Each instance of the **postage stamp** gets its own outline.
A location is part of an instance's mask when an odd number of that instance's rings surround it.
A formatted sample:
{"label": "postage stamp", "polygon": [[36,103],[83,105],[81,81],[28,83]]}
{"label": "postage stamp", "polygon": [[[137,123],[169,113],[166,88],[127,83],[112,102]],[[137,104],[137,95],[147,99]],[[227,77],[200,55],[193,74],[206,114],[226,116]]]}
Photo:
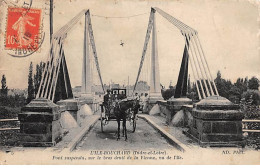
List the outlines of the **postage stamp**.
{"label": "postage stamp", "polygon": [[8,10],[7,22],[6,27],[5,48],[5,49],[12,50],[14,49],[27,50],[28,52],[33,51],[37,49],[39,44],[39,39],[41,11],[40,9],[31,9],[27,12],[28,11],[24,8],[9,7]]}

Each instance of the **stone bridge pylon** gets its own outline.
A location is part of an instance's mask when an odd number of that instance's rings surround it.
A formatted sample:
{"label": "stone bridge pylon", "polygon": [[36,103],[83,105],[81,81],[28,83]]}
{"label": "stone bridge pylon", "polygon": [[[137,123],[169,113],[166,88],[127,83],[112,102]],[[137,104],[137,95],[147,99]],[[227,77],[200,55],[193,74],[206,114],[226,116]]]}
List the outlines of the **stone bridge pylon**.
{"label": "stone bridge pylon", "polygon": [[142,68],[146,54],[147,50],[148,43],[150,39],[150,36],[152,36],[151,62],[151,70],[150,74],[151,78],[150,85],[150,103],[154,103],[159,100],[162,100],[160,82],[160,77],[159,60],[157,42],[156,17],[156,13],[158,13],[175,27],[180,30],[185,42],[184,50],[181,64],[175,93],[173,98],[179,98],[186,97],[187,88],[188,68],[190,63],[195,81],[196,86],[198,95],[200,100],[213,95],[218,95],[218,91],[215,84],[210,71],[207,61],[198,36],[198,32],[194,29],[185,24],[162,10],[159,8],[155,7],[151,9],[150,16],[146,35],[142,55],[134,89],[135,90]]}
{"label": "stone bridge pylon", "polygon": [[[157,7],[151,8],[149,21],[139,68],[134,89],[135,90],[144,61],[150,36],[152,33],[151,69],[150,94],[148,104],[148,109],[150,115],[159,114],[166,117],[166,123],[172,126],[177,126],[180,122],[182,126],[186,126],[190,129],[186,133],[198,142],[202,146],[244,146],[244,142],[242,136],[242,121],[243,115],[241,111],[239,111],[239,106],[234,104],[227,99],[220,96],[211,74],[209,66],[205,56],[205,54],[199,39],[197,31]],[[179,30],[183,37],[185,42],[184,50],[174,96],[168,100],[162,100],[160,88],[159,58],[158,54],[157,41],[156,21],[155,17],[157,12],[159,14]],[[196,103],[192,102],[192,100],[187,98],[187,82],[189,65],[190,65],[196,88],[200,102]],[[151,110],[155,104],[159,105],[159,109]]]}
{"label": "stone bridge pylon", "polygon": [[[95,61],[97,70],[102,87],[103,87],[103,84],[99,67],[98,59],[97,55],[89,10],[83,10],[78,14],[64,26],[51,36],[52,38],[50,48],[47,54],[47,59],[42,76],[36,99],[32,100],[29,104],[22,108],[22,112],[18,115],[21,125],[20,129],[21,133],[21,141],[24,146],[54,146],[62,137],[64,128],[62,125],[64,118],[64,112],[69,113],[78,123],[80,126],[78,112],[83,105],[88,104],[92,109],[93,105],[93,95],[91,91],[92,83],[92,74],[90,64],[90,59],[89,46],[91,46]],[[81,96],[79,99],[75,99],[73,95],[64,50],[64,41],[67,37],[69,32],[82,17],[85,16],[84,42],[82,72],[82,83]]]}

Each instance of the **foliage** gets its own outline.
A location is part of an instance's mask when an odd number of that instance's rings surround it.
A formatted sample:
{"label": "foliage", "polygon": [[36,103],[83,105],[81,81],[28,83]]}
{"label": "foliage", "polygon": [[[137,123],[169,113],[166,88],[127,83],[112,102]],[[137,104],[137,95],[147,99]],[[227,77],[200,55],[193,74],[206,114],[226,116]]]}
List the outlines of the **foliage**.
{"label": "foliage", "polygon": [[247,91],[248,81],[247,76],[245,79],[241,78],[238,78],[236,82],[232,86],[228,93],[230,95],[227,98],[231,101],[236,104],[240,104],[239,103],[242,97],[243,92]]}
{"label": "foliage", "polygon": [[193,101],[194,102],[200,101],[199,100],[198,92],[197,91],[195,81],[194,84],[193,82],[190,90],[188,89],[187,97]]}
{"label": "foliage", "polygon": [[[244,118],[247,119],[254,119],[252,120],[258,119],[259,121],[260,117],[260,110],[258,105],[254,104],[253,95],[251,95],[248,99],[244,98],[241,99],[241,101],[240,105],[241,109],[244,114]],[[247,132],[247,145],[252,147],[256,149],[260,149],[260,134],[256,132]],[[246,123],[245,124],[245,129],[254,130],[260,130],[260,123],[256,122],[248,122]],[[246,95],[248,95],[247,93]]]}
{"label": "foliage", "polygon": [[241,93],[239,88],[235,86],[232,86],[228,93],[229,94],[228,99],[232,102],[236,104],[240,104],[239,103],[241,99]]}
{"label": "foliage", "polygon": [[27,103],[29,103],[35,96],[34,91],[33,76],[33,65],[31,61],[29,68],[28,81],[28,92]]}
{"label": "foliage", "polygon": [[6,79],[5,75],[2,75],[1,84],[1,93],[0,91],[1,95],[6,96],[7,96],[8,90],[7,84],[6,83]]}
{"label": "foliage", "polygon": [[191,93],[192,88],[191,85],[190,79],[190,75],[188,76],[187,87],[187,92],[190,93]]}
{"label": "foliage", "polygon": [[252,77],[248,82],[248,88],[254,90],[258,90],[259,86],[259,81],[256,77]]}
{"label": "foliage", "polygon": [[145,81],[138,81],[137,85],[136,86],[136,91],[148,91],[150,88],[147,82]]}
{"label": "foliage", "polygon": [[17,94],[13,96],[0,96],[0,106],[15,107],[20,107],[24,106],[26,102],[26,98],[22,95],[19,95]]}
{"label": "foliage", "polygon": [[219,95],[226,98],[229,98],[229,91],[231,90],[232,84],[230,80],[226,80],[221,77],[221,74],[219,70],[217,73],[217,76],[215,80],[214,81],[218,90]]}
{"label": "foliage", "polygon": [[21,108],[19,107],[14,107],[0,106],[0,117],[1,119],[6,118],[4,119],[9,118],[14,118],[18,117],[18,113],[22,112],[21,111]]}
{"label": "foliage", "polygon": [[168,100],[169,99],[173,96],[174,96],[175,88],[173,86],[169,86],[169,88],[167,89],[163,89],[161,90],[162,96],[164,99],[164,100]]}
{"label": "foliage", "polygon": [[260,105],[260,91],[256,90],[249,90],[247,91],[242,94],[242,98],[247,102],[249,102],[253,105]]}
{"label": "foliage", "polygon": [[238,78],[236,82],[235,81],[234,86],[238,88],[240,93],[242,94],[243,92],[247,91],[248,82],[248,78],[246,77],[245,79],[241,78]]}
{"label": "foliage", "polygon": [[[219,95],[228,99],[232,102],[236,104],[240,104],[239,103],[243,97],[243,93],[244,95],[248,101],[249,96],[248,95],[252,94],[252,90],[247,93],[248,89],[255,90],[253,96],[253,103],[259,105],[259,101],[258,94],[255,93],[260,91],[258,91],[259,85],[259,81],[256,77],[252,77],[249,81],[247,77],[243,78],[238,78],[234,84],[229,80],[227,79],[223,79],[220,72],[221,71],[217,71],[217,76],[214,81],[216,85]],[[191,85],[188,79],[188,90],[187,97],[193,100],[194,101],[198,101],[199,99],[197,88],[198,85],[200,94],[202,94],[202,88],[203,88],[205,92],[206,90],[205,82],[209,90],[211,89],[210,88],[208,80],[202,81],[204,80],[198,81],[197,81]],[[212,86],[213,91],[216,95],[216,92],[213,85]]]}
{"label": "foliage", "polygon": [[36,73],[34,75],[34,85],[35,95],[37,94],[39,86],[40,86],[40,82],[41,82],[42,75],[44,68],[45,63],[41,62],[39,63],[41,64],[37,64],[36,67]]}

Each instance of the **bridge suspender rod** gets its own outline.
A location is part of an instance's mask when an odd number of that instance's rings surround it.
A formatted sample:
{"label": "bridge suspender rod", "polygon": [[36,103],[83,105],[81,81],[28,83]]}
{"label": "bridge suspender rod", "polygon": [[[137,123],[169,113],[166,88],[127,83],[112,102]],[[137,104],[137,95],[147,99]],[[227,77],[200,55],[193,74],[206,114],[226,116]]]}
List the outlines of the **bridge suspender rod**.
{"label": "bridge suspender rod", "polygon": [[197,35],[193,36],[192,40],[193,40],[195,44],[198,51],[198,54],[200,58],[203,68],[204,71],[206,75],[206,78],[210,88],[211,95],[215,95],[214,94],[212,87],[211,80],[208,75],[207,70],[205,67],[204,62],[202,57],[203,57],[198,46],[196,39],[198,35],[196,34]]}
{"label": "bridge suspender rod", "polygon": [[[190,63],[192,70],[193,75],[195,82],[196,87],[199,98],[200,101],[201,99],[201,95],[199,89],[198,82],[197,84],[198,81],[196,77],[193,65],[193,63],[189,57],[190,57],[190,55],[189,53],[188,55],[188,59]],[[187,49],[188,53],[191,52],[189,50],[189,46],[190,44],[188,39],[183,35],[185,42],[185,46]]]}
{"label": "bridge suspender rod", "polygon": [[[214,81],[210,72],[208,64],[203,50],[201,44],[197,35],[198,34],[196,30],[195,30],[183,23],[173,17],[165,12],[158,8],[153,8],[160,14],[170,22],[174,25],[181,30],[181,32],[185,31],[186,33],[189,32],[194,36],[192,40],[195,44],[197,46],[193,46],[194,51],[198,50],[198,53],[200,57],[200,60],[202,60],[202,65],[204,72],[205,73],[208,80],[208,81],[212,95],[214,94],[214,92],[212,88],[212,82],[214,87],[214,88],[218,96],[218,92]],[[204,62],[204,60],[207,66],[207,70],[205,67]],[[207,87],[207,84],[205,84],[205,78],[204,81],[205,87]],[[198,42],[199,44],[199,45],[197,44]],[[206,92],[209,93],[209,92],[210,91]],[[207,72],[208,69],[208,74]],[[202,74],[204,77],[203,73]],[[201,53],[200,51],[201,49]],[[203,56],[203,60],[202,58]],[[209,76],[208,75],[209,72]],[[208,77],[210,76],[210,78]]]}
{"label": "bridge suspender rod", "polygon": [[95,43],[94,38],[92,26],[91,21],[89,9],[86,13],[87,19],[88,17],[88,21],[89,27],[88,25],[89,31],[89,35],[90,41],[92,48],[93,54],[95,59],[96,67],[99,77],[102,88],[104,93],[105,93],[105,91],[103,83],[101,74],[100,70],[99,65],[97,54]]}
{"label": "bridge suspender rod", "polygon": [[56,88],[56,83],[59,73],[60,64],[60,60],[62,56],[60,54],[62,49],[62,45],[60,44],[59,43],[58,53],[59,51],[58,58],[56,58],[55,68],[53,74],[51,82],[50,90],[48,94],[48,97],[47,98],[51,100],[53,100],[51,96],[53,91],[54,93]]}
{"label": "bridge suspender rod", "polygon": [[53,50],[55,50],[55,42],[52,46],[52,50],[50,51],[50,59],[48,63],[46,74],[46,79],[44,81],[43,88],[41,93],[41,97],[45,97],[46,93],[48,90],[46,88],[46,83],[50,83],[48,81],[50,80],[52,72],[53,64],[54,60],[53,53],[54,51]]}
{"label": "bridge suspender rod", "polygon": [[[204,91],[203,85],[202,85],[200,77],[196,63],[193,54],[194,56],[193,51],[194,50],[188,50],[189,52],[190,57],[192,58],[191,61],[193,61],[193,66],[194,64],[195,68],[198,78],[199,83],[202,91],[202,95],[203,97],[201,98],[206,98]],[[186,40],[187,38],[189,42],[190,41],[190,37],[188,36],[186,32],[184,34]]]}
{"label": "bridge suspender rod", "polygon": [[[60,66],[63,55],[64,57],[63,52],[63,47],[61,44],[60,48],[60,52],[58,60],[58,64],[56,68],[57,70],[55,74],[56,74],[55,77],[54,81],[52,82],[54,82],[54,86],[51,99],[49,99],[53,101],[54,99],[56,88],[58,78]],[[50,90],[50,94],[51,96],[51,92]]]}
{"label": "bridge suspender rod", "polygon": [[55,38],[64,37],[64,35],[68,35],[67,34],[75,24],[76,23],[80,20],[81,16],[85,14],[88,10],[85,9],[83,10],[72,19],[64,26],[61,28],[55,33],[53,35]]}
{"label": "bridge suspender rod", "polygon": [[62,50],[62,58],[61,62],[62,60],[61,64],[62,64],[63,75],[65,86],[66,94],[68,98],[69,96],[68,90],[67,86],[68,88],[67,83],[67,79],[65,73],[65,59],[64,50]]}
{"label": "bridge suspender rod", "polygon": [[44,82],[43,88],[43,92],[42,96],[45,98],[47,98],[48,89],[51,78],[51,77],[53,70],[53,69],[55,58],[53,55],[55,53],[56,49],[56,42],[54,42],[52,47],[53,47],[51,52],[50,53],[51,60],[50,61],[47,71],[47,75],[48,75]]}
{"label": "bridge suspender rod", "polygon": [[[186,33],[190,31],[190,33],[195,34],[196,32],[196,31],[183,23],[179,21],[173,17],[159,9],[160,8],[155,8],[158,12],[159,13],[164,17],[170,22],[178,28],[179,28],[179,29],[182,33],[182,35],[184,31],[185,33],[185,42],[187,37],[186,38]],[[198,95],[199,93],[199,97],[201,100],[200,92],[198,88],[198,86],[197,82],[201,83],[200,84],[203,96],[205,99],[205,95],[203,86],[201,82],[201,80],[197,81],[196,80],[196,84]],[[193,54],[190,50],[187,51],[191,54],[189,54],[192,58],[192,59],[194,62],[195,68],[196,68],[196,72],[199,78],[199,75]],[[188,49],[187,43],[186,46]],[[193,70],[195,69],[194,68],[192,68]],[[192,62],[191,60],[189,61]],[[194,71],[192,72],[194,73]],[[190,30],[187,30],[188,29]],[[195,75],[194,76],[195,78]]]}
{"label": "bridge suspender rod", "polygon": [[[55,48],[55,44],[57,44],[53,42],[55,42],[52,37],[52,40],[49,55],[48,53],[49,58],[45,66],[45,70],[46,74],[45,76],[44,83],[41,82],[40,87],[42,88],[41,91],[40,95],[38,96],[43,97],[44,97],[45,93],[47,92],[46,87],[46,83],[49,79],[51,76],[53,63],[54,59],[53,55]],[[44,75],[42,75],[42,80],[44,77]]]}
{"label": "bridge suspender rod", "polygon": [[194,37],[189,35],[191,34],[188,34],[189,37],[192,45],[191,49],[191,51],[192,49],[194,54],[196,58],[195,62],[196,60],[202,77],[202,79],[206,89],[207,96],[210,96],[207,84],[205,80],[205,79],[202,68],[201,67],[200,62],[198,58],[196,48],[194,46],[193,39],[192,38]]}
{"label": "bridge suspender rod", "polygon": [[[184,31],[186,35],[188,31],[189,33],[187,34],[193,33],[191,34],[195,34],[197,32],[193,29],[192,29],[188,26],[184,24],[180,24],[182,23],[180,22],[176,19],[168,15],[168,17],[166,16],[168,21],[169,21],[179,28],[181,31],[182,32]],[[194,55],[192,51],[192,49],[193,47],[194,49],[193,43],[191,43],[192,48],[190,47],[191,48],[189,48],[191,52],[190,51],[190,56],[192,57],[196,70],[196,72],[198,76],[198,78],[201,78],[200,77],[197,66],[196,67],[196,62],[193,55]],[[203,81],[205,85],[208,96],[209,94],[209,93],[207,85],[204,78],[203,73],[200,66],[199,61],[198,62],[198,63],[200,70],[201,73],[203,78]],[[200,87],[201,85],[202,94],[204,98],[206,97],[205,94],[203,86],[200,79],[199,79]],[[199,90],[196,90],[198,91],[198,95],[199,93],[200,95]],[[196,56],[196,57],[198,61],[197,54]],[[198,87],[197,83],[196,86]],[[191,63],[193,62],[191,61],[190,61]],[[190,30],[187,30],[188,29]],[[190,37],[189,38],[190,40]]]}
{"label": "bridge suspender rod", "polygon": [[156,7],[154,9],[165,18],[181,30],[183,30],[184,26],[187,30],[188,27],[191,31],[192,29],[192,32],[196,32],[196,31],[187,25],[183,23],[177,19],[173,17],[167,13]]}
{"label": "bridge suspender rod", "polygon": [[142,68],[146,53],[148,44],[150,37],[151,31],[153,26],[154,16],[155,11],[152,7],[150,14],[148,25],[148,26],[145,39],[142,55],[140,63],[138,72],[137,76],[133,90],[133,95],[136,88],[139,78]]}
{"label": "bridge suspender rod", "polygon": [[195,76],[193,64],[191,60],[189,58],[189,61],[191,65],[193,75],[195,82],[196,88],[199,98],[200,101],[202,99],[201,96],[198,85],[197,81],[198,83],[198,80]]}
{"label": "bridge suspender rod", "polygon": [[[198,54],[200,57],[200,59],[202,63],[203,69],[206,75],[208,82],[208,83],[210,87],[211,95],[215,95],[214,94],[212,87],[211,81],[212,79],[209,78],[207,72],[206,67],[205,69],[204,63],[202,59],[202,57],[198,46],[197,41],[194,40],[197,38],[198,38],[198,34],[196,30],[193,35],[192,33],[192,37],[191,38],[193,43],[193,39],[194,41],[194,42],[196,46],[194,50],[196,51],[196,49],[198,50]],[[185,27],[188,29],[192,32],[195,30],[190,28],[191,27]],[[205,84],[205,80],[204,78],[204,83],[206,87],[207,91],[208,94],[207,84]],[[212,81],[213,83],[214,84],[215,84],[214,81]],[[195,35],[195,39],[192,38],[194,38]]]}
{"label": "bridge suspender rod", "polygon": [[[212,87],[211,79],[208,77],[207,70],[205,67],[204,62],[201,55],[200,50],[199,50],[197,42],[196,43],[195,38],[197,35],[197,34],[190,37],[191,39],[192,46],[193,50],[194,50],[198,65],[199,65],[199,67],[203,80],[207,93],[208,96],[213,95],[214,95],[214,93]],[[210,88],[211,94],[210,94],[207,83],[208,83]],[[205,73],[207,81],[206,79],[205,81],[205,78],[203,74],[203,72]],[[200,64],[202,64],[202,69],[200,65]],[[200,58],[200,62],[198,58],[198,57]],[[198,56],[196,55],[198,54]],[[213,82],[214,84],[214,81]]]}
{"label": "bridge suspender rod", "polygon": [[46,75],[44,74],[48,72],[47,71],[47,68],[49,64],[50,58],[51,60],[50,53],[52,49],[53,40],[52,42],[51,40],[51,45],[49,46],[51,46],[48,53],[45,55],[47,55],[46,64],[44,66],[44,71],[43,71],[40,83],[36,97],[37,98],[39,98],[41,93],[43,92],[41,92],[42,88],[41,90],[43,81],[45,78],[45,76],[47,77],[47,74]]}
{"label": "bridge suspender rod", "polygon": [[55,68],[56,62],[56,58],[57,60],[56,55],[58,50],[57,48],[59,45],[59,48],[61,43],[59,39],[58,43],[56,39],[55,41],[54,46],[54,51],[51,52],[52,59],[50,68],[49,77],[47,82],[47,86],[45,82],[44,89],[45,87],[45,92],[43,96],[44,98],[48,98],[52,88],[52,83],[49,83],[53,81],[54,76],[53,72],[55,72],[55,69],[52,68]]}
{"label": "bridge suspender rod", "polygon": [[52,54],[53,60],[51,65],[50,70],[49,76],[47,84],[45,88],[46,90],[44,94],[44,98],[48,98],[49,100],[52,89],[53,85],[53,80],[55,76],[56,68],[57,64],[56,61],[57,63],[56,58],[57,60],[56,56],[58,44],[55,41],[54,46],[55,50],[52,52],[55,54]]}
{"label": "bridge suspender rod", "polygon": [[[191,30],[191,33],[196,33],[196,31],[192,29],[188,26],[184,24],[168,14],[164,12],[158,8],[155,8],[158,12],[160,14],[165,18],[179,29],[182,33],[182,35],[184,31],[185,32],[185,36],[186,38],[185,39],[186,48],[188,48],[186,43],[187,43],[186,39],[187,39],[191,40],[190,39],[186,37],[186,36],[186,33],[189,32],[187,29]],[[196,72],[199,78],[199,75],[195,61],[194,57],[193,56],[193,55],[189,49],[188,51],[190,56],[191,56],[195,66],[196,70]],[[205,95],[202,83],[201,84],[201,80],[199,80],[199,82],[201,86],[203,97],[205,97]],[[196,84],[198,93],[200,96],[200,94],[197,83]],[[191,59],[190,62],[192,62]]]}
{"label": "bridge suspender rod", "polygon": [[[189,61],[191,65],[193,75],[195,82],[196,87],[199,98],[200,101],[201,99],[201,95],[199,90],[198,83],[197,84],[198,80],[196,77],[194,71],[195,73],[194,69],[193,64],[191,60],[191,59],[188,58]],[[184,38],[185,42],[185,46],[186,46],[188,52],[189,52],[189,48],[187,48],[188,46],[188,39]]]}
{"label": "bridge suspender rod", "polygon": [[219,94],[214,81],[211,74],[207,61],[202,47],[198,36],[196,36],[198,42],[201,50],[202,52],[203,57],[206,63],[208,71],[209,71],[209,74],[212,82],[217,95],[219,95]]}
{"label": "bridge suspender rod", "polygon": [[213,96],[214,92],[213,91],[211,82],[212,82],[218,96],[218,92],[214,81],[211,74],[206,58],[200,42],[199,40],[197,31],[184,24],[182,25],[185,26],[185,29],[189,29],[190,32],[194,32],[195,34],[196,39],[195,43],[197,47],[197,48],[199,52],[199,48],[197,44],[198,42],[200,47],[200,48],[202,52],[202,55],[205,61],[209,72],[210,78],[208,77],[206,69],[204,65],[203,60],[202,62],[205,73],[208,79],[209,85]]}
{"label": "bridge suspender rod", "polygon": [[[202,99],[199,88],[199,83],[198,83],[200,80],[198,75],[198,78],[196,78],[195,71],[193,65],[192,59],[188,58],[189,61],[191,65],[193,75],[195,82],[196,87],[199,98],[200,101]],[[192,57],[192,54],[190,53],[189,46],[189,39],[184,35],[187,33],[182,32],[182,34],[184,38],[185,42],[185,46],[187,49],[189,57]]]}
{"label": "bridge suspender rod", "polygon": [[54,39],[53,37],[52,42],[50,54],[50,60],[46,66],[47,69],[46,70],[47,74],[46,72],[46,77],[44,81],[44,82],[40,96],[40,97],[44,97],[45,98],[49,97],[50,92],[51,90],[49,89],[50,85],[50,80],[53,79],[54,74],[53,73],[54,70],[53,69],[55,66],[55,59],[57,51],[57,48],[60,43],[60,38],[58,42],[56,38]]}
{"label": "bridge suspender rod", "polygon": [[[204,54],[202,53],[201,55],[200,49],[202,50],[202,49],[201,45],[197,40],[196,38],[198,38],[198,34],[196,31],[196,34],[191,37],[192,41],[194,41],[195,45],[196,45],[194,50],[196,51],[196,49],[198,50],[198,54],[200,58],[204,72],[206,75],[208,82],[208,83],[210,87],[211,95],[214,95],[215,94],[212,88],[212,82],[214,87],[215,86],[214,79],[213,81],[212,76],[209,76],[212,78],[209,78],[207,71],[208,70],[210,75],[211,75],[207,62]],[[203,57],[207,65],[207,67],[208,69],[205,68],[204,62],[202,58]],[[199,49],[198,42],[200,46],[201,48],[200,47]],[[199,60],[198,63],[200,63]],[[205,81],[204,82],[205,84]]]}
{"label": "bridge suspender rod", "polygon": [[[55,58],[56,58],[56,64],[52,77],[52,82],[50,88],[50,90],[49,87],[49,83],[47,86],[48,98],[49,99],[53,101],[56,89],[56,86],[59,73],[60,65],[61,60],[63,56],[63,52],[62,46],[63,42],[66,37],[67,34],[75,24],[75,23],[79,21],[80,17],[84,14],[85,10],[83,10],[66,25],[58,31],[57,36],[55,33],[54,37],[58,38],[59,40],[58,44],[55,44],[59,46],[58,50],[57,47],[53,56]],[[59,52],[58,57],[57,59],[56,56],[57,56],[57,52]],[[49,93],[48,91],[49,90]]]}
{"label": "bridge suspender rod", "polygon": [[[51,41],[51,45],[47,60],[41,80],[37,95],[36,94],[36,98],[41,97],[46,97],[44,98],[50,97],[50,95],[52,91],[53,84],[52,83],[50,84],[51,77],[53,80],[57,76],[59,75],[54,72],[58,70],[57,69],[56,65],[60,66],[59,62],[60,58],[60,56],[59,54],[57,59],[56,56],[57,58],[56,52],[57,54],[57,46],[62,44],[67,35],[67,34],[77,22],[78,22],[82,15],[83,15],[89,10],[83,10],[70,21],[64,26],[61,28],[55,33],[54,33]],[[54,87],[56,87],[55,83],[54,82]],[[61,48],[60,46],[59,50],[59,52]],[[52,68],[55,68],[55,70],[54,69]],[[46,85],[47,83],[47,87]]]}

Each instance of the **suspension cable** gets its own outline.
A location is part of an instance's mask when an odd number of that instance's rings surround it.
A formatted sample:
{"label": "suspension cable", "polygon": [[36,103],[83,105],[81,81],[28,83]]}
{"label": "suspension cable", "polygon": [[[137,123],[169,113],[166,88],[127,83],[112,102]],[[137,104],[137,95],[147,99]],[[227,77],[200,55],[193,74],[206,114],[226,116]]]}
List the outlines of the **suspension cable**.
{"label": "suspension cable", "polygon": [[209,68],[208,63],[205,56],[203,49],[201,45],[200,40],[198,36],[196,36],[200,46],[201,50],[203,54],[202,54],[207,66],[210,76],[210,77],[212,81],[217,95],[219,96],[219,94],[217,88],[213,79]]}
{"label": "suspension cable", "polygon": [[[56,61],[57,58],[56,57],[58,50],[58,46],[60,49],[60,44],[61,46],[60,39],[57,43],[57,40],[55,44],[54,42],[55,48],[54,46],[54,51],[51,53],[53,58],[52,63],[51,61],[50,71],[50,75],[47,82],[47,87],[45,84],[46,88],[46,91],[43,96],[45,98],[49,97],[48,94],[49,87],[52,87],[52,84],[50,84],[51,79],[53,82],[54,76],[53,72],[55,72],[55,69],[52,69],[57,67],[55,67],[56,63],[57,62],[53,62]],[[51,91],[51,90],[50,88],[49,95]],[[51,78],[52,76],[52,80]]]}
{"label": "suspension cable", "polygon": [[153,24],[154,12],[155,12],[153,8],[152,8],[150,13],[150,17],[149,19],[147,31],[145,39],[144,46],[141,59],[138,72],[137,76],[133,90],[133,95],[136,88],[137,83],[139,79],[140,74],[142,69],[144,59],[146,54],[147,48],[148,43],[150,38],[151,30],[153,26]]}
{"label": "suspension cable", "polygon": [[[211,81],[208,75],[207,70],[204,64],[203,58],[201,57],[203,57],[200,50],[199,49],[196,39],[196,37],[193,38],[193,39],[199,54],[200,58],[200,59],[202,63],[203,68],[206,75],[207,80],[210,88],[211,94],[211,95],[215,95],[214,94],[212,87]],[[193,35],[196,36],[198,35]]]}
{"label": "suspension cable", "polygon": [[[52,83],[49,87],[49,84],[51,77],[53,78],[55,74],[51,73],[53,72],[54,60],[55,62],[56,64],[58,60],[56,61],[55,61],[56,57],[57,47],[57,40],[59,40],[59,44],[63,43],[63,41],[68,32],[69,32],[74,25],[80,18],[83,14],[87,12],[89,10],[83,10],[71,20],[64,26],[57,31],[57,32],[53,34],[51,42],[51,45],[46,64],[44,70],[41,80],[37,95],[35,96],[38,97],[42,97],[42,96],[46,98],[48,91],[51,92],[52,90]],[[53,48],[53,45],[55,45],[55,48]],[[43,84],[43,80],[44,80],[44,84]],[[46,87],[46,83],[47,81],[47,85]],[[50,87],[51,87],[50,91],[49,88]],[[55,44],[54,42],[55,40]],[[42,87],[42,83],[43,85]],[[49,95],[48,96],[49,98]]]}
{"label": "suspension cable", "polygon": [[[65,55],[61,54],[62,55],[59,54],[58,64],[56,68],[57,68],[55,76],[55,80],[53,80],[54,84],[53,89],[51,90],[53,90],[51,99],[53,102],[54,99],[56,88],[58,78],[60,67],[61,61],[63,56]],[[63,45],[61,45],[60,48],[60,52],[64,51],[63,50]],[[50,94],[48,95],[51,95],[51,91],[50,89]]]}
{"label": "suspension cable", "polygon": [[[191,61],[193,61],[193,64],[195,68],[195,71],[198,77],[198,81],[201,87],[202,93],[202,98],[205,98],[206,97],[204,92],[203,85],[202,85],[200,76],[198,70],[194,56],[193,50],[190,48],[188,49],[191,49],[187,51],[189,51],[190,58],[191,56]],[[189,33],[184,32],[184,36],[188,39],[189,42],[190,40],[190,39],[188,35],[187,34]]]}
{"label": "suspension cable", "polygon": [[[192,59],[188,58],[189,61],[191,66],[193,75],[195,82],[196,87],[199,98],[200,101],[201,99],[201,95],[199,89],[199,82],[198,84],[199,80],[196,78],[195,71],[193,65]],[[189,57],[193,57],[192,56],[189,49],[189,41],[185,35],[187,33],[182,32],[183,38],[184,36],[185,46],[187,49]],[[199,76],[198,77],[199,79]]]}
{"label": "suspension cable", "polygon": [[[41,78],[40,84],[38,90],[37,95],[36,93],[36,98],[39,98],[41,90],[42,86],[41,88],[43,80],[46,72],[47,72],[47,63],[49,66],[49,60],[51,59],[50,54],[50,53],[52,49],[53,40],[52,42],[51,40],[51,45],[49,46],[51,46],[48,53],[46,54],[47,56],[46,61],[46,65],[44,66],[44,70],[42,74],[43,74]],[[47,74],[46,75],[47,77]]]}
{"label": "suspension cable", "polygon": [[91,16],[103,18],[110,19],[120,19],[129,18],[136,17],[144,15],[149,14],[147,11],[146,13],[142,13],[128,16],[105,16],[93,14]]}
{"label": "suspension cable", "polygon": [[196,58],[199,69],[202,77],[202,79],[206,89],[207,96],[210,96],[207,84],[204,77],[203,71],[200,64],[197,54],[197,52],[194,46],[192,38],[194,37],[189,35],[191,34],[188,34],[189,37],[191,42],[192,49]]}
{"label": "suspension cable", "polygon": [[92,26],[91,22],[90,13],[88,9],[87,13],[88,21],[89,27],[88,25],[89,31],[90,42],[91,44],[93,53],[95,60],[96,65],[96,69],[97,69],[101,85],[104,93],[105,93],[105,91],[102,79],[100,70],[99,65],[97,54],[95,43],[94,38]]}

